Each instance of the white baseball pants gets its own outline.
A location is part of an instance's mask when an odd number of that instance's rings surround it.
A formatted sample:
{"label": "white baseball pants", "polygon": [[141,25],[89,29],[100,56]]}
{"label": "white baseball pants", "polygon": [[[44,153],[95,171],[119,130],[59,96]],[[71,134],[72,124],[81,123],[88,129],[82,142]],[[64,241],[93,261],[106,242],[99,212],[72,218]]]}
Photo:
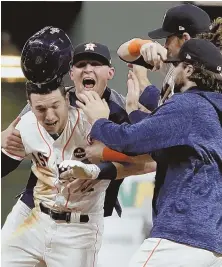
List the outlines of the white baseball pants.
{"label": "white baseball pants", "polygon": [[103,229],[103,214],[89,214],[89,223],[82,223],[76,222],[68,223],[61,221],[55,221],[51,219],[49,215],[37,211],[33,209],[30,215],[12,234],[2,246],[2,266],[7,267],[33,267],[42,262],[48,267],[96,267],[98,252],[101,246]]}
{"label": "white baseball pants", "polygon": [[[7,239],[11,236],[13,232],[15,232],[18,227],[25,221],[31,213],[31,209],[23,202],[19,199],[13,207],[12,210],[7,217],[5,222],[2,228],[1,233],[1,241],[2,247],[6,241],[7,243]],[[46,267],[46,264],[42,261],[35,266],[36,267]]]}
{"label": "white baseball pants", "polygon": [[193,247],[186,245],[181,244],[164,239],[156,238],[147,238],[143,243],[133,257],[130,262],[129,267],[164,267],[168,266],[173,267],[222,267],[222,255],[216,254],[212,252],[206,250]]}
{"label": "white baseball pants", "polygon": [[2,244],[5,243],[12,233],[17,229],[20,224],[24,223],[25,219],[31,214],[31,210],[25,203],[20,200],[19,199],[13,207],[12,210],[7,217],[5,222],[2,228],[1,233],[1,240]]}

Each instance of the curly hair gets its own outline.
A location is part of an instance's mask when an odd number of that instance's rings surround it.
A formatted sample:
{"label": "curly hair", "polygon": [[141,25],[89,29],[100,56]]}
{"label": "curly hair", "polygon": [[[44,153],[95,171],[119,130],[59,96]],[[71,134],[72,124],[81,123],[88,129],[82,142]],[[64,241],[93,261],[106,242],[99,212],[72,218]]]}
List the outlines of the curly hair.
{"label": "curly hair", "polygon": [[222,78],[221,74],[218,74],[205,69],[205,67],[197,64],[194,64],[194,71],[190,77],[189,78],[189,79],[197,84],[197,86],[207,91],[222,93]]}
{"label": "curly hair", "polygon": [[[190,80],[194,81],[197,85],[203,88],[203,86],[206,90],[214,92],[218,92],[222,93],[222,78],[221,74],[217,74],[207,70],[202,66],[195,65],[195,70],[193,74],[191,75]],[[206,33],[202,33],[197,35],[196,38],[200,39],[204,39],[209,41],[213,43],[214,45],[220,49],[220,50],[222,54],[222,17],[219,17],[214,20],[210,26],[210,31]]]}
{"label": "curly hair", "polygon": [[217,17],[210,26],[210,31],[207,33],[202,33],[197,35],[196,38],[200,39],[204,39],[208,40],[214,44],[216,46],[222,51],[222,17]]}

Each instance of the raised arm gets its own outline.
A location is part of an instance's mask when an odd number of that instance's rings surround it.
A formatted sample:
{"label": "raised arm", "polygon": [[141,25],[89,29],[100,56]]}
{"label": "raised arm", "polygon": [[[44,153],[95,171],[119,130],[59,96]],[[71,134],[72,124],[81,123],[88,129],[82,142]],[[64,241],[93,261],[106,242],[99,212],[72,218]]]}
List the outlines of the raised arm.
{"label": "raised arm", "polygon": [[140,65],[147,68],[148,69],[158,70],[162,68],[165,64],[163,63],[167,58],[167,50],[160,44],[156,42],[154,42],[150,40],[143,40],[139,38],[135,38],[128,41],[121,45],[117,51],[118,56],[119,55],[120,59],[126,62],[134,64]]}
{"label": "raised arm", "polygon": [[1,133],[1,148],[3,148],[7,150],[11,150],[15,154],[24,152],[24,146],[23,146],[20,134],[18,130],[16,130],[16,127],[19,122],[21,117],[29,111],[30,111],[30,106],[31,105],[27,104],[20,113],[18,117],[3,131]]}
{"label": "raised arm", "polygon": [[[61,163],[59,167],[61,171],[60,179],[64,180],[71,180],[76,178],[90,180],[90,179],[97,180],[116,180],[123,179],[129,176],[136,175],[144,174],[156,171],[156,164],[153,160],[149,155],[141,155],[141,156],[134,157],[138,159],[132,163],[128,164],[113,162],[104,162],[97,164],[85,164],[81,162],[73,160],[66,160]],[[73,182],[71,181],[68,187],[72,186]]]}
{"label": "raised arm", "polygon": [[19,130],[19,127],[21,122],[21,118],[17,117],[8,127],[8,128],[1,132],[1,155],[2,177],[6,176],[8,174],[17,168],[26,155],[25,148],[22,141]]}
{"label": "raised arm", "polygon": [[190,110],[190,103],[184,94],[176,95],[170,100],[157,109],[150,115],[137,124],[130,125],[126,123],[118,125],[108,120],[109,110],[107,104],[99,98],[95,92],[89,92],[80,96],[85,104],[77,102],[79,106],[83,109],[89,120],[93,125],[91,132],[91,138],[101,141],[107,146],[115,150],[123,152],[130,155],[137,155],[154,152],[153,151],[170,147],[187,144],[187,140],[192,123],[192,118],[193,110]]}

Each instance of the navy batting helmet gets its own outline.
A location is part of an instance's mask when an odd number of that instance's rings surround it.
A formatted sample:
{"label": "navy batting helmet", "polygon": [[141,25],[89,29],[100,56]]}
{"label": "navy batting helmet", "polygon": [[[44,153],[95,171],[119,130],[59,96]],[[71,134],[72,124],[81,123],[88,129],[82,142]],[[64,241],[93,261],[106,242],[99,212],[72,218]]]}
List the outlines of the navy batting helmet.
{"label": "navy batting helmet", "polygon": [[61,80],[64,75],[68,73],[72,65],[73,53],[73,47],[69,38],[63,30],[50,26],[48,26],[39,31],[31,37],[27,41],[23,48],[21,56],[21,67],[25,77],[33,83],[40,84],[46,84],[56,79]]}

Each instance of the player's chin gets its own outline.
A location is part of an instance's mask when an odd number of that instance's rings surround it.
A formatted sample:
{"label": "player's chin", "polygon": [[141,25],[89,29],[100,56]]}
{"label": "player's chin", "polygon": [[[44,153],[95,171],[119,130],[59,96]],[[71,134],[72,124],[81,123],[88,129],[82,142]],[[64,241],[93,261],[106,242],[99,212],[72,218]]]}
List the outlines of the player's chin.
{"label": "player's chin", "polygon": [[96,86],[92,86],[94,87],[84,87],[83,90],[86,91],[95,91]]}
{"label": "player's chin", "polygon": [[60,128],[56,125],[54,126],[49,126],[45,127],[46,130],[49,134],[54,135],[52,134],[57,134],[59,129]]}

